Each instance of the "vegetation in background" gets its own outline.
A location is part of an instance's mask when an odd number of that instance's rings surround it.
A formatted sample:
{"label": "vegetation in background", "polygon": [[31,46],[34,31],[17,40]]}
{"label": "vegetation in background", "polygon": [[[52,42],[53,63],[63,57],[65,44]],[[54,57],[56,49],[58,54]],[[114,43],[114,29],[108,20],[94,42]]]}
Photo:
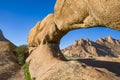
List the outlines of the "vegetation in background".
{"label": "vegetation in background", "polygon": [[25,62],[25,61],[28,56],[28,46],[26,45],[22,45],[20,46],[19,46],[16,48],[14,53],[17,58],[18,62],[22,67],[23,65],[23,68],[26,80],[35,80],[35,78],[31,78],[31,76],[29,70],[29,64]]}
{"label": "vegetation in background", "polygon": [[24,65],[25,61],[28,56],[28,46],[26,45],[23,45],[19,46],[16,48],[14,53],[18,60],[18,62],[20,65]]}
{"label": "vegetation in background", "polygon": [[81,59],[81,57],[76,57],[70,56],[66,56],[64,57],[68,60],[74,60]]}

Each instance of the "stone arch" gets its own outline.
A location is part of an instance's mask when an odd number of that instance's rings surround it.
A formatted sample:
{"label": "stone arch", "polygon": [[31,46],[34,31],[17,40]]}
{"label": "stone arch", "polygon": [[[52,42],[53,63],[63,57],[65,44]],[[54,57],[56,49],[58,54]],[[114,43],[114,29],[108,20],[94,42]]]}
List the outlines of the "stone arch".
{"label": "stone arch", "polygon": [[[118,0],[114,0],[109,1],[105,0],[99,1],[101,0],[96,1],[82,0],[57,0],[55,7],[55,12],[54,14],[50,14],[40,22],[38,22],[36,26],[32,29],[31,30],[28,39],[28,43],[30,52],[35,49],[39,46],[41,47],[43,46],[49,49],[50,50],[45,50],[49,52],[46,53],[46,55],[48,54],[55,58],[60,58],[61,60],[65,60],[65,59],[61,53],[59,47],[60,39],[68,32],[75,29],[82,28],[88,28],[96,26],[100,26],[101,25],[106,26],[110,28],[120,30],[120,15],[119,17],[120,12],[120,8],[119,6],[120,4]],[[92,3],[96,3],[97,4],[92,4]],[[96,8],[97,5],[97,10]],[[42,50],[44,50],[43,48]]]}
{"label": "stone arch", "polygon": [[[106,26],[113,29],[120,30],[120,1],[118,0],[57,0],[55,7],[55,12],[54,14],[50,14],[46,17],[40,22],[38,22],[36,26],[31,29],[28,39],[28,43],[30,55],[27,59],[26,61],[30,63],[29,69],[32,76],[37,76],[44,74],[44,72],[45,72],[56,63],[60,61],[66,61],[65,57],[64,57],[59,48],[60,40],[65,34],[72,30],[80,28],[90,28],[96,26]],[[38,69],[40,73],[37,74],[39,75],[36,75],[36,71],[38,71]],[[47,63],[47,68],[46,66]]]}

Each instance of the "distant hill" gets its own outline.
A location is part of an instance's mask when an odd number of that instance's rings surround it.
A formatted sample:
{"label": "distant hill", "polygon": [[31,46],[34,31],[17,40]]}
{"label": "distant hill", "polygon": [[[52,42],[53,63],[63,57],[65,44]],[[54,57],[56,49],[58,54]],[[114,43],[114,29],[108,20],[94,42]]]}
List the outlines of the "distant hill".
{"label": "distant hill", "polygon": [[84,39],[86,40],[82,39],[77,40],[72,44],[74,45],[69,46],[66,48],[61,50],[64,55],[66,56],[70,56],[83,57],[83,58],[88,57],[103,56],[118,57],[120,54],[120,40],[113,39],[111,36],[109,36],[105,38],[101,38],[97,40],[96,41],[96,42],[91,41],[88,39]]}
{"label": "distant hill", "polygon": [[4,37],[4,36],[1,30],[0,31],[0,80],[14,80],[9,78],[11,78],[14,77],[17,72],[20,68],[20,67],[17,63],[17,59],[14,55],[14,53],[13,53],[16,47],[14,44]]}

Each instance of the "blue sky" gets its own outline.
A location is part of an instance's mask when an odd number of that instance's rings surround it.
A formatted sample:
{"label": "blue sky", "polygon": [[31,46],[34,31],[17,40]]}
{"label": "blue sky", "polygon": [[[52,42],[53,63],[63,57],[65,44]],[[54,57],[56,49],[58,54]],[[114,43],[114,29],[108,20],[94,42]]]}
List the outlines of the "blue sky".
{"label": "blue sky", "polygon": [[[27,44],[27,40],[28,34],[30,30],[37,22],[42,20],[47,14],[55,12],[54,11],[54,5],[56,1],[57,0],[0,0],[0,30],[1,28],[3,32],[5,36],[5,37],[15,44],[18,45]],[[120,32],[118,31],[107,28],[100,28],[96,27],[98,28],[82,29],[80,29],[69,32],[67,35],[62,38],[60,47],[62,48],[67,47],[67,46],[72,44],[75,40],[82,38],[90,38],[90,40],[94,41],[99,38],[102,37],[111,36],[116,39],[120,39]]]}
{"label": "blue sky", "polygon": [[12,42],[17,45],[26,44],[27,42],[27,37],[30,30],[37,22],[42,20],[47,14],[55,12],[54,11],[54,5],[56,1],[57,0],[51,0],[53,1],[49,0],[0,0],[0,30],[1,28],[3,32],[6,38],[7,38]]}

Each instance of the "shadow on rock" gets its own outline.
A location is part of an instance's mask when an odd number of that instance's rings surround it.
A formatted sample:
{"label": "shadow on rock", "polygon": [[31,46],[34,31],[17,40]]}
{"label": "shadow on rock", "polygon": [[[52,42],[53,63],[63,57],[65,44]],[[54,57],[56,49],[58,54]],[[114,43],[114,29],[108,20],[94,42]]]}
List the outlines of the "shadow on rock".
{"label": "shadow on rock", "polygon": [[104,68],[111,72],[117,74],[115,75],[120,77],[120,63],[118,62],[102,61],[93,59],[80,59],[77,61],[84,63],[89,66],[100,68]]}

